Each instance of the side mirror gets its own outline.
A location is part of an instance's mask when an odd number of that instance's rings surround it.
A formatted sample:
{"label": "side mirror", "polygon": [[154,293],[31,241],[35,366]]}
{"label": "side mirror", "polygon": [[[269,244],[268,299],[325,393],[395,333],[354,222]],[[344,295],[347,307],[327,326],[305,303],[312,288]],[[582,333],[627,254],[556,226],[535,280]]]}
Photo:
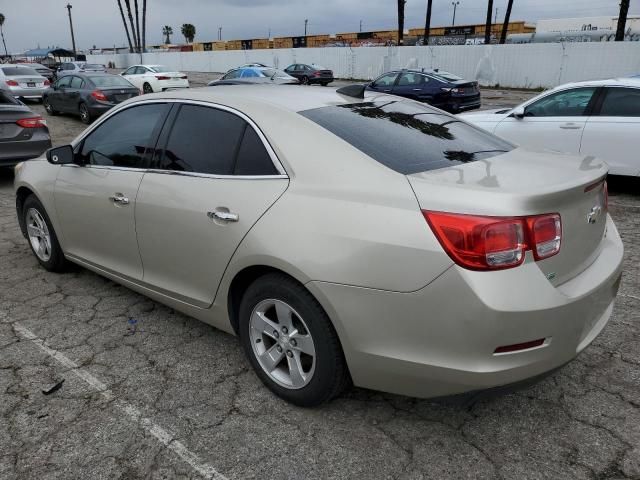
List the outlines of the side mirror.
{"label": "side mirror", "polygon": [[520,106],[518,106],[512,110],[511,116],[518,119],[522,119],[525,115],[525,111],[524,107]]}
{"label": "side mirror", "polygon": [[46,151],[46,157],[49,163],[56,165],[73,164],[74,162],[74,154],[73,149],[71,145],[64,145],[56,148],[52,148]]}

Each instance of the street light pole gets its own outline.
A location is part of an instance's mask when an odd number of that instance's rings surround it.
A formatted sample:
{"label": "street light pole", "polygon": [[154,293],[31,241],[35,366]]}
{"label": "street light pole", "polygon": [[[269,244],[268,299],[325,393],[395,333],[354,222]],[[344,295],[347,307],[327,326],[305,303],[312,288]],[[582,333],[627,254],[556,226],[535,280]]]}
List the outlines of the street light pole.
{"label": "street light pole", "polygon": [[359,26],[359,31],[362,32],[362,25],[363,21],[361,20],[360,19]]}
{"label": "street light pole", "polygon": [[452,26],[455,26],[455,19],[457,6],[460,4],[460,1],[453,1],[452,3],[453,7],[453,11]]}
{"label": "street light pole", "polygon": [[304,22],[304,35],[306,38],[307,34],[307,29],[308,19],[305,19]]}
{"label": "street light pole", "polygon": [[68,12],[70,27],[72,43],[72,48],[74,56],[74,60],[76,56],[76,48],[74,34],[71,11],[72,7],[72,6],[69,2],[66,6],[67,10],[68,8]]}

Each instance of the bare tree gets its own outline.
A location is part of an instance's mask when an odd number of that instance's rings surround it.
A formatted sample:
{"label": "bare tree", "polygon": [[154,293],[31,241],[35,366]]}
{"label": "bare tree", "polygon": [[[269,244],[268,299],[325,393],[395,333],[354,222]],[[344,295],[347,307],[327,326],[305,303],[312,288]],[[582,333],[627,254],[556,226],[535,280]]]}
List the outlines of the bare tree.
{"label": "bare tree", "polygon": [[429,38],[430,32],[431,17],[432,7],[433,0],[427,0],[427,7],[425,23],[425,29],[424,33],[423,42],[424,45],[428,45]]}
{"label": "bare tree", "polygon": [[118,5],[121,15],[126,34],[129,46],[130,52],[131,53],[133,53],[133,47],[130,36],[129,31],[124,14],[123,8],[122,7],[121,0],[117,0]]}
{"label": "bare tree", "polygon": [[617,28],[615,37],[615,41],[624,41],[625,28],[626,24],[627,16],[630,3],[630,0],[621,0],[620,5],[620,11],[618,19]]}
{"label": "bare tree", "polygon": [[491,33],[493,6],[493,0],[487,0],[487,12],[485,28],[485,44],[491,44]]}
{"label": "bare tree", "polygon": [[133,18],[131,7],[130,0],[124,0],[127,8],[127,13],[129,20],[131,31],[132,36],[136,52],[137,50],[138,52],[139,46],[136,40],[136,31],[134,23]]}
{"label": "bare tree", "polygon": [[142,45],[143,51],[144,51],[146,44],[146,12],[147,0],[143,0],[143,5],[142,26]]}
{"label": "bare tree", "polygon": [[500,44],[505,44],[508,28],[510,21],[510,17],[512,9],[513,4],[513,0],[508,0],[507,8],[504,20],[501,36],[500,40]]}
{"label": "bare tree", "polygon": [[404,24],[405,14],[405,5],[407,0],[397,0],[398,16],[398,46],[403,45]]}

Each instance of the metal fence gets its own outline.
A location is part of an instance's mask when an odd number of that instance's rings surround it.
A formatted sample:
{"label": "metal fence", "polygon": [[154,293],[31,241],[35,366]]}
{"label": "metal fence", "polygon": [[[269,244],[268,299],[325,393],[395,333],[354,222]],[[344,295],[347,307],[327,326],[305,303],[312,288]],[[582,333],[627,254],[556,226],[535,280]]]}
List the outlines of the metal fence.
{"label": "metal fence", "polygon": [[87,55],[87,61],[91,63],[104,63],[113,62],[118,69],[141,63],[150,64],[161,64],[180,71],[224,72],[243,63],[260,62],[283,69],[292,63],[314,63],[332,69],[336,77],[350,79],[372,79],[388,70],[402,68],[438,68],[455,73],[465,78],[476,79],[484,86],[499,86],[513,88],[546,88],[573,81],[607,78],[640,74],[640,42],[590,42],[511,45],[419,46],[393,47],[345,47],[244,50],[103,55]]}

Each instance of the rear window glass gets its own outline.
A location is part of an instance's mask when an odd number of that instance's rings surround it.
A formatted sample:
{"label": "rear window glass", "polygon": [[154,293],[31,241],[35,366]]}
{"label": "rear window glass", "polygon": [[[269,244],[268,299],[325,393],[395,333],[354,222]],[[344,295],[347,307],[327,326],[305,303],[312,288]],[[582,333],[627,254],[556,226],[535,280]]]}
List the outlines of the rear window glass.
{"label": "rear window glass", "polygon": [[160,73],[165,72],[169,72],[171,71],[168,67],[160,65],[155,65],[157,66],[149,66],[148,68],[152,70],[153,72]]}
{"label": "rear window glass", "polygon": [[86,69],[103,69],[105,68],[104,65],[98,64],[85,64],[84,67]]}
{"label": "rear window glass", "polygon": [[134,86],[123,77],[114,75],[115,76],[90,76],[88,77],[95,86],[100,87],[117,87],[130,88]]}
{"label": "rear window glass", "polygon": [[24,76],[32,75],[39,76],[39,74],[33,69],[29,67],[3,67],[2,70],[5,76],[21,76],[26,75]]}
{"label": "rear window glass", "polygon": [[21,105],[21,102],[14,98],[14,96],[2,90],[0,90],[0,105],[5,105],[9,104],[12,105]]}
{"label": "rear window glass", "polygon": [[422,104],[392,100],[358,103],[319,108],[298,112],[303,116],[325,128],[380,163],[402,174],[409,174],[453,166],[488,158],[513,149],[513,145],[477,128],[467,124],[455,117],[441,112]]}
{"label": "rear window glass", "polygon": [[462,80],[462,77],[460,77],[454,74],[447,72],[439,71],[437,72],[433,72],[433,75],[442,79],[446,81],[457,81]]}

